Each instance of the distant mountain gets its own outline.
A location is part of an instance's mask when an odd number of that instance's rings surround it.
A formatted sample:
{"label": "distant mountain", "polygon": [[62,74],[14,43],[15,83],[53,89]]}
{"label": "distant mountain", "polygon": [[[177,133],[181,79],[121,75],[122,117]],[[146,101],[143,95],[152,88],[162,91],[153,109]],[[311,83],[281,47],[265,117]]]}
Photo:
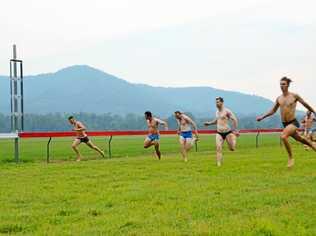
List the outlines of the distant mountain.
{"label": "distant mountain", "polygon": [[[101,71],[85,65],[77,65],[62,69],[54,73],[31,76],[26,76],[24,80],[25,106],[25,112],[41,114],[55,112],[65,112],[69,113],[76,112],[107,113],[119,114],[136,113],[142,114],[146,110],[150,110],[156,114],[162,116],[170,115],[176,110],[189,111],[196,116],[213,116],[215,109],[214,101],[215,97],[220,96],[224,97],[226,105],[238,114],[246,115],[262,113],[272,106],[272,101],[258,96],[244,94],[238,92],[226,91],[209,87],[196,87],[176,88],[156,87],[140,84],[133,84]],[[9,113],[10,107],[9,90],[10,86],[8,78],[2,76],[0,79],[0,113]]]}

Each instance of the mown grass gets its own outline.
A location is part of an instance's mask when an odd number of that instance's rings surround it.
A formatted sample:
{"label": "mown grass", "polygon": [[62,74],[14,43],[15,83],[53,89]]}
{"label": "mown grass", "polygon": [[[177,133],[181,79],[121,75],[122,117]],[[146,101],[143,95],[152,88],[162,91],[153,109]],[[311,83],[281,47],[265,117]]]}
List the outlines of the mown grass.
{"label": "mown grass", "polygon": [[[182,162],[178,152],[177,137],[162,137],[161,143],[163,158],[160,162],[153,157],[152,150],[142,150],[142,137],[115,137],[113,141],[113,159],[101,159],[93,152],[84,147],[81,148],[86,160],[79,163],[73,161],[74,155],[69,147],[71,139],[53,140],[52,154],[54,162],[50,164],[45,163],[45,150],[46,140],[39,139],[23,140],[21,144],[21,164],[12,163],[12,144],[8,141],[0,141],[0,234],[53,235],[316,235],[316,153],[305,151],[301,145],[295,144],[296,164],[295,168],[289,171],[286,167],[286,156],[276,135],[266,135],[261,137],[260,148],[256,149],[254,135],[243,135],[239,140],[238,150],[232,153],[224,150],[225,162],[221,168],[215,167],[214,136],[203,136],[198,146],[199,152],[192,151],[188,163]],[[97,144],[105,146],[105,139],[93,139]]]}

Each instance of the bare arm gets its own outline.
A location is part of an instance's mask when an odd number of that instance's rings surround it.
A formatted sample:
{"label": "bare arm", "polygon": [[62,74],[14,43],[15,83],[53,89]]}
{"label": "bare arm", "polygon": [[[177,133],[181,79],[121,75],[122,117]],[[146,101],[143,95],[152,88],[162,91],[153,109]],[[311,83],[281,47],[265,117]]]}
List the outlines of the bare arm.
{"label": "bare arm", "polygon": [[238,120],[236,116],[233,112],[229,111],[228,110],[228,115],[230,119],[232,122],[233,130],[237,130],[238,124]]}
{"label": "bare arm", "polygon": [[178,135],[181,131],[180,122],[177,118],[176,121],[178,126],[178,130],[177,128]]}
{"label": "bare arm", "polygon": [[166,131],[167,129],[168,131],[168,123],[167,122],[157,118],[154,119],[159,123],[157,124],[159,124],[163,125]]}
{"label": "bare arm", "polygon": [[77,128],[72,129],[75,131],[85,131],[86,129],[86,128],[81,122],[77,122]]}
{"label": "bare arm", "polygon": [[205,127],[206,126],[213,125],[217,124],[217,117],[216,119],[209,121],[204,122]]}
{"label": "bare arm", "polygon": [[295,96],[298,102],[299,102],[307,109],[311,112],[314,113],[315,116],[315,110],[304,100],[302,99],[304,98],[300,97],[297,93]]}
{"label": "bare arm", "polygon": [[261,116],[257,117],[257,121],[259,122],[264,119],[270,116],[271,116],[276,113],[279,107],[278,99],[277,99],[272,109],[267,113]]}

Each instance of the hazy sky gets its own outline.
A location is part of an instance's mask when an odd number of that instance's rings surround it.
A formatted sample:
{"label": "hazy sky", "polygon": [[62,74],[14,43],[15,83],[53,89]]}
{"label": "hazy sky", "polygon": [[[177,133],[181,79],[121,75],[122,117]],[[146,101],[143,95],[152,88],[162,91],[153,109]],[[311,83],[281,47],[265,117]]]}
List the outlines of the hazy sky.
{"label": "hazy sky", "polygon": [[274,100],[279,93],[278,81],[281,76],[286,75],[294,79],[293,90],[300,93],[315,106],[316,102],[315,82],[316,62],[316,2],[311,0],[292,1],[288,0],[224,0],[220,1],[204,0],[98,0],[49,0],[30,0],[26,1],[1,1],[0,24],[1,33],[0,42],[0,74],[8,74],[8,60],[11,55],[11,44],[17,43],[19,56],[24,60],[26,74],[53,72],[67,66],[78,64],[86,64],[100,69],[131,82],[163,86],[198,86],[203,85],[261,95]]}

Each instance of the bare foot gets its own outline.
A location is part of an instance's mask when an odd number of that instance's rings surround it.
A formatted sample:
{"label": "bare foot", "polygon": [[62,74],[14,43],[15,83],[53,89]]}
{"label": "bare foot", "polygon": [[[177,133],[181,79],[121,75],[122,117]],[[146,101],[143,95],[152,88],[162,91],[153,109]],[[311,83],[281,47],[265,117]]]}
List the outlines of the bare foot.
{"label": "bare foot", "polygon": [[288,168],[292,168],[294,166],[295,162],[293,158],[288,160],[288,165],[287,166]]}
{"label": "bare foot", "polygon": [[217,165],[219,168],[222,164],[221,161],[217,161]]}
{"label": "bare foot", "polygon": [[82,161],[81,160],[81,157],[79,157],[75,160],[78,162]]}

